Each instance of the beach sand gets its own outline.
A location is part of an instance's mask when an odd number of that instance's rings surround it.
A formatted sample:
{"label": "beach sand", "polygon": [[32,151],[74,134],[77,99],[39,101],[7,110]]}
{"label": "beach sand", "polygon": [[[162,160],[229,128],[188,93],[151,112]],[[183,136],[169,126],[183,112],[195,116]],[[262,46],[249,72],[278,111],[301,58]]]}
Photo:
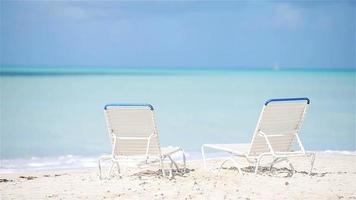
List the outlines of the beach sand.
{"label": "beach sand", "polygon": [[309,160],[301,158],[292,158],[296,172],[293,177],[288,176],[289,172],[285,163],[277,165],[273,175],[270,171],[261,171],[257,176],[252,173],[252,168],[247,163],[243,162],[244,168],[244,175],[239,174],[237,170],[227,163],[223,170],[216,170],[222,158],[209,160],[208,165],[214,170],[208,171],[203,168],[202,161],[188,161],[186,173],[175,173],[174,178],[163,178],[158,172],[157,166],[139,170],[131,168],[127,170],[125,174],[109,179],[99,180],[97,168],[87,169],[65,170],[19,173],[1,174],[0,191],[1,199],[213,199],[333,199],[356,199],[356,156],[350,155],[323,153],[318,153],[316,157],[314,172],[310,177],[307,173],[309,166]]}

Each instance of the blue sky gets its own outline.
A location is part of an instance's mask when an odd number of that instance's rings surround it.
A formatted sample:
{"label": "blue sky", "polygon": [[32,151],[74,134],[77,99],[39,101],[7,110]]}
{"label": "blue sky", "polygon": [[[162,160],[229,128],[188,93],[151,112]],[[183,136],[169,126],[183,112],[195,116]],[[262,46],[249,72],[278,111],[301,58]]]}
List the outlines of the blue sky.
{"label": "blue sky", "polygon": [[355,68],[356,58],[355,46],[356,42],[355,24],[356,18],[356,3],[351,1],[245,1],[101,1],[79,1],[75,2],[65,1],[0,1],[1,25],[1,66],[40,67],[102,67],[143,68],[148,67],[171,68],[190,67],[207,68],[323,68]]}

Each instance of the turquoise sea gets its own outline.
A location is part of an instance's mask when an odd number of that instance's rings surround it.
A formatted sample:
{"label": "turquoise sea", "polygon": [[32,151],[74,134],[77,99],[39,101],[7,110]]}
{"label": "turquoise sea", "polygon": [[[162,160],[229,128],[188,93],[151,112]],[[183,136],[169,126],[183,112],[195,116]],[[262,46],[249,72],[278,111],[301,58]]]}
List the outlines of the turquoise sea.
{"label": "turquoise sea", "polygon": [[181,146],[189,153],[190,158],[198,157],[201,143],[242,143],[250,140],[263,104],[267,99],[282,97],[307,97],[311,99],[311,105],[301,132],[301,138],[307,150],[325,151],[329,150],[355,152],[356,148],[355,128],[356,124],[356,72],[352,70],[227,70],[152,70],[76,69],[72,70],[28,69],[26,70],[2,70],[0,77],[0,90],[1,100],[0,104],[1,168],[9,170],[13,169],[70,166],[93,166],[96,156],[110,152],[110,144],[106,130],[103,108],[106,103],[149,103],[155,106],[161,145]]}

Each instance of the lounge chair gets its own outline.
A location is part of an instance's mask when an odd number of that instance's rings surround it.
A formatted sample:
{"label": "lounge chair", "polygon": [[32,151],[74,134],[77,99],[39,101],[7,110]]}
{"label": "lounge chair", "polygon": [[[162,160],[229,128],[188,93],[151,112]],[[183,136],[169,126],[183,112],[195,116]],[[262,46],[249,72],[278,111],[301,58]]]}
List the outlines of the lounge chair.
{"label": "lounge chair", "polygon": [[161,148],[159,141],[158,132],[155,121],[154,114],[154,109],[152,105],[148,104],[109,104],[104,107],[106,118],[108,131],[111,139],[112,147],[111,155],[107,155],[99,157],[99,176],[102,177],[101,162],[108,160],[112,162],[109,174],[112,175],[112,170],[116,164],[119,174],[120,172],[120,167],[119,162],[121,158],[133,158],[137,160],[137,158],[141,160],[140,167],[143,164],[149,164],[159,162],[163,175],[166,176],[164,165],[164,161],[168,158],[170,162],[169,172],[171,177],[173,172],[173,164],[178,172],[179,169],[177,163],[172,158],[172,154],[181,153],[183,158],[184,170],[186,166],[185,155],[183,149],[177,147]]}
{"label": "lounge chair", "polygon": [[[315,158],[315,153],[305,151],[304,147],[298,135],[310,101],[308,98],[287,98],[283,99],[273,99],[266,101],[263,107],[255,130],[250,144],[204,144],[201,148],[204,166],[207,170],[205,154],[205,147],[230,153],[230,157],[221,163],[220,170],[226,162],[230,161],[236,165],[239,173],[243,172],[234,157],[242,157],[248,159],[246,160],[255,165],[255,174],[257,174],[261,159],[267,156],[272,157],[272,161],[270,164],[270,171],[274,165],[285,160],[290,165],[292,174],[293,176],[294,170],[293,165],[289,162],[288,158],[293,157],[305,156],[311,158],[311,165],[309,175],[312,171]],[[294,150],[295,143],[299,145],[299,150]]]}

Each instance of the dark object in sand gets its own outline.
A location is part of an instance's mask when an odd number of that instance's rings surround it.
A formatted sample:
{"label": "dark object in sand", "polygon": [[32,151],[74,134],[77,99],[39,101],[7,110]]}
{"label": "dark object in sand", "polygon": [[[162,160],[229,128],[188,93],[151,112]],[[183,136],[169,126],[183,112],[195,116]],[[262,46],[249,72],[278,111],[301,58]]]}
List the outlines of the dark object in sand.
{"label": "dark object in sand", "polygon": [[32,180],[38,177],[32,176],[19,176],[19,178],[30,180]]}
{"label": "dark object in sand", "polygon": [[0,179],[0,183],[5,182],[3,183],[9,182],[13,182],[13,180],[7,179],[2,179],[4,178]]}

